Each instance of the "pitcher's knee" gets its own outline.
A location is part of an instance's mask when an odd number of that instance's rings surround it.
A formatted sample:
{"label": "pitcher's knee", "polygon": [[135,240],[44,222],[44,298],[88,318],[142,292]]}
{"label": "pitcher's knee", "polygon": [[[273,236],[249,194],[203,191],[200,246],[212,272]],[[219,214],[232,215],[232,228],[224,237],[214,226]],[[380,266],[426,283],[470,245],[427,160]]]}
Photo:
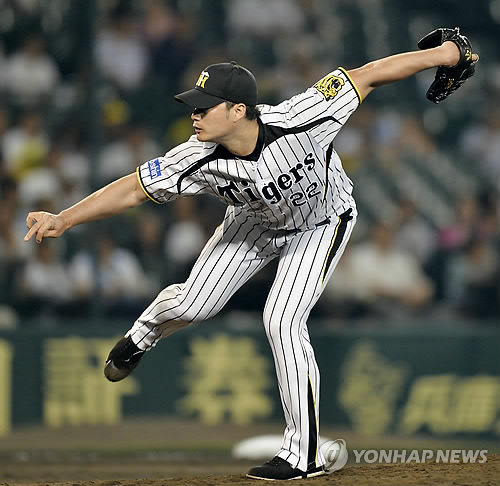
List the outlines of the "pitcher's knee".
{"label": "pitcher's knee", "polygon": [[274,317],[269,313],[265,311],[264,312],[263,320],[266,333],[268,338],[273,340],[277,339],[281,339],[282,328],[282,324],[281,319],[277,317]]}
{"label": "pitcher's knee", "polygon": [[277,312],[276,309],[269,309],[265,308],[263,318],[265,330],[268,338],[273,341],[295,340],[296,338],[300,338],[301,329],[304,322],[301,317],[294,312]]}
{"label": "pitcher's knee", "polygon": [[139,320],[155,324],[155,325],[165,321],[177,320],[179,317],[179,313],[181,310],[181,304],[184,299],[182,295],[183,284],[179,285],[172,285],[162,290],[148,308],[144,312]]}

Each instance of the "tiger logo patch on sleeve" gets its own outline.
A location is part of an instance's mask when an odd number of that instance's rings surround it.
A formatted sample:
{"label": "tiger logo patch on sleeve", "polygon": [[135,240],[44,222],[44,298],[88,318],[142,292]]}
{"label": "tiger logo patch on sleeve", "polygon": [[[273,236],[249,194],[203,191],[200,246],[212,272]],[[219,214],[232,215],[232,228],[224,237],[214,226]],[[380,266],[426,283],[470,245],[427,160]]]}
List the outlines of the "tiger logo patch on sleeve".
{"label": "tiger logo patch on sleeve", "polygon": [[332,74],[329,74],[316,83],[314,86],[325,98],[327,101],[335,97],[344,84],[345,83],[343,79],[339,77]]}

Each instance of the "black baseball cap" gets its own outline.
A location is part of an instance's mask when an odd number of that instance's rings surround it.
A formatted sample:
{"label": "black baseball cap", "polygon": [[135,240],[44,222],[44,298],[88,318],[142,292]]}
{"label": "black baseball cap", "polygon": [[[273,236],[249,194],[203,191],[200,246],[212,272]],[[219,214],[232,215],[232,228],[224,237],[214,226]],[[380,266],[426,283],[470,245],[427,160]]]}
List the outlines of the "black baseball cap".
{"label": "black baseball cap", "polygon": [[257,103],[257,87],[255,77],[251,72],[234,61],[215,64],[206,67],[201,73],[194,88],[174,96],[176,100],[186,104],[193,108],[205,109],[210,108],[225,101],[229,101],[235,103],[243,103],[249,106],[255,106]]}

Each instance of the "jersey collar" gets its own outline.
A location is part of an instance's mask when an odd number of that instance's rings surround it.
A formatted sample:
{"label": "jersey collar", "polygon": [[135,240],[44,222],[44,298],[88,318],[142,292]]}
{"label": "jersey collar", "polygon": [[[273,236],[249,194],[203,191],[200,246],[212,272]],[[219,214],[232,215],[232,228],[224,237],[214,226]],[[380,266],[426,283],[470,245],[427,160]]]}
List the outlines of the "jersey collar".
{"label": "jersey collar", "polygon": [[257,118],[259,129],[258,136],[256,145],[253,151],[248,155],[244,156],[236,155],[231,152],[222,145],[217,146],[217,151],[223,158],[234,159],[239,159],[253,161],[257,161],[261,153],[264,146],[265,136],[265,127],[261,120]]}

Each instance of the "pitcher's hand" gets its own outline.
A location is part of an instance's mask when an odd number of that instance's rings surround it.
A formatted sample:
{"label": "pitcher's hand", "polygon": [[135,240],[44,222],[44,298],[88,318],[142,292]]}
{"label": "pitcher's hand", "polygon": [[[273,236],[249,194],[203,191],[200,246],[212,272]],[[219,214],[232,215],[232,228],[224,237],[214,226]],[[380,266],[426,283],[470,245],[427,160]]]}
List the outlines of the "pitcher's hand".
{"label": "pitcher's hand", "polygon": [[55,238],[61,236],[67,228],[66,227],[64,219],[62,216],[42,211],[37,212],[30,212],[27,217],[26,223],[29,230],[24,238],[24,241],[29,241],[36,234],[36,242],[41,244],[43,237],[50,237]]}

